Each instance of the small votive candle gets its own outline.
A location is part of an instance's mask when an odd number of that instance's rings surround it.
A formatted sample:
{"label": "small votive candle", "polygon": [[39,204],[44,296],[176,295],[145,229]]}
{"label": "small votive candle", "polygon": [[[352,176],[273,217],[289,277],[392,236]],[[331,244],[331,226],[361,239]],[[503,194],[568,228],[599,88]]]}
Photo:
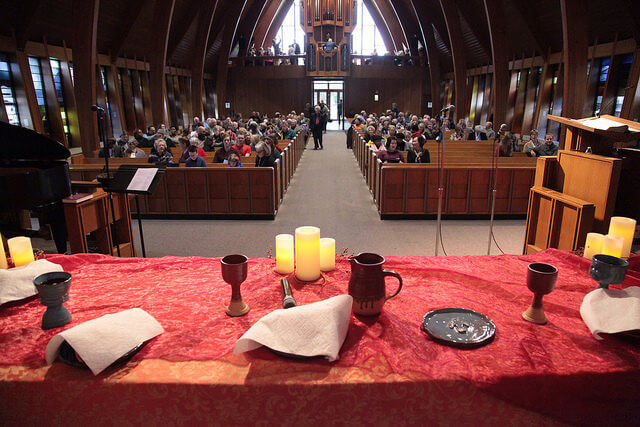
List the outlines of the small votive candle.
{"label": "small votive candle", "polygon": [[294,270],[294,239],[293,235],[287,234],[280,234],[275,237],[276,263],[276,272],[280,274],[291,274]]}
{"label": "small votive candle", "polygon": [[15,237],[7,240],[7,244],[8,242],[9,251],[15,267],[18,267],[26,265],[34,261],[34,256],[30,238],[24,236]]}
{"label": "small votive candle", "polygon": [[320,269],[320,247],[319,243],[320,237],[320,229],[312,226],[302,226],[295,229],[295,275],[298,280],[305,282],[312,282],[316,280],[321,276]]}
{"label": "small votive candle", "polygon": [[593,255],[602,253],[603,242],[605,236],[599,233],[591,232],[592,233],[587,233],[585,246],[584,251],[584,257],[588,259],[592,259]]}
{"label": "small votive candle", "polygon": [[636,220],[630,218],[620,217],[612,217],[610,222],[609,235],[616,235],[622,237],[624,240],[621,256],[621,258],[628,258],[630,254],[636,226]]}
{"label": "small votive candle", "polygon": [[2,235],[0,233],[0,269],[7,269],[8,265],[6,256],[4,248]]}
{"label": "small votive candle", "polygon": [[320,270],[326,272],[331,271],[335,269],[335,239],[331,238],[320,238]]}
{"label": "small votive candle", "polygon": [[624,241],[622,237],[614,235],[608,234],[604,237],[602,250],[602,254],[608,255],[616,257],[621,258]]}

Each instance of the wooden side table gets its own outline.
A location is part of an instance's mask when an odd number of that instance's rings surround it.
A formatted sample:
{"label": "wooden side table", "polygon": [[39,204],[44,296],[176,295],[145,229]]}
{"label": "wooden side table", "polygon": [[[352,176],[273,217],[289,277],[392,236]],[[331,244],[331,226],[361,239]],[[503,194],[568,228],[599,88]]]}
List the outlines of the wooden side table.
{"label": "wooden side table", "polygon": [[89,253],[88,237],[91,233],[97,243],[97,252],[114,256],[117,255],[116,243],[120,245],[120,255],[124,257],[136,257],[131,228],[131,216],[128,195],[112,193],[115,215],[115,229],[117,236],[113,233],[113,222],[109,201],[109,195],[100,189],[93,193],[93,198],[77,203],[65,203],[64,208],[66,224],[72,253]]}

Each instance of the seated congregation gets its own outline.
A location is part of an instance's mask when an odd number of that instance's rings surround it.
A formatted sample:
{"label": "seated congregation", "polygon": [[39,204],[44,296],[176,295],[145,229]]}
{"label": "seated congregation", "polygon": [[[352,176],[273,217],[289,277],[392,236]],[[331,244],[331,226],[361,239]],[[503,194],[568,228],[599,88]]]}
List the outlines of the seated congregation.
{"label": "seated congregation", "polygon": [[[456,130],[450,130],[447,119],[441,123],[428,115],[420,116],[391,109],[380,115],[363,111],[354,117],[347,139],[347,146],[352,149],[369,188],[381,218],[429,217],[436,214],[439,188],[443,189],[443,214],[448,215],[486,215],[490,212],[489,195],[495,187],[496,195],[496,214],[522,217],[526,213],[529,190],[534,180],[537,156],[555,155],[558,148],[550,134],[543,143],[534,138],[524,143],[504,125],[495,133],[490,122],[483,126],[460,122]],[[470,130],[463,140],[452,140],[451,135],[459,134],[463,124]]]}
{"label": "seated congregation", "polygon": [[168,130],[164,124],[157,126],[149,125],[145,134],[140,128],[133,132],[133,137],[125,131],[118,139],[112,138],[107,139],[107,147],[100,149],[98,156],[102,158],[107,155],[112,158],[132,158],[151,163],[177,166],[183,164],[187,167],[206,167],[208,163],[222,163],[234,167],[251,166],[264,167],[273,166],[275,161],[281,158],[282,148],[278,145],[279,141],[289,141],[294,139],[299,131],[307,133],[308,121],[304,113],[298,114],[294,111],[286,115],[276,114],[271,118],[253,112],[250,118],[245,121],[241,114],[223,119],[209,118],[203,123],[195,116],[190,127],[178,128],[172,125]]}
{"label": "seated congregation", "polygon": [[472,122],[462,119],[454,126],[449,118],[444,118],[441,123],[435,118],[427,114],[420,116],[390,108],[382,115],[362,111],[352,120],[352,129],[360,133],[363,139],[373,152],[380,152],[378,158],[384,163],[430,163],[430,154],[425,142],[446,140],[453,141],[496,141],[495,156],[500,157],[511,157],[516,153],[522,153],[528,157],[555,156],[558,150],[558,144],[550,133],[542,140],[538,139],[538,130],[531,130],[530,136],[521,136],[508,130],[507,125],[502,125],[496,134],[492,122],[487,121],[484,126],[479,124],[474,126]]}

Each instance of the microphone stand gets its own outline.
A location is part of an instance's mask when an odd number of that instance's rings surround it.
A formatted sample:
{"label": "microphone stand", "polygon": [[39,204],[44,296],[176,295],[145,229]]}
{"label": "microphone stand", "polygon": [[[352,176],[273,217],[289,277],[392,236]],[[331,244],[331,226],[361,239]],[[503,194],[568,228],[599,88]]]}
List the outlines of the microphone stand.
{"label": "microphone stand", "polygon": [[[105,117],[105,109],[98,106],[93,106],[92,108],[97,114],[97,118],[99,137],[103,144],[105,163],[105,175],[99,178],[99,180],[107,191],[110,206],[111,216],[113,223],[109,222],[110,229],[110,233],[113,226],[113,236],[112,240],[116,245],[116,249],[118,257],[121,257],[120,246],[118,239],[115,212],[113,201],[113,195],[111,191],[111,185],[112,177],[110,173],[108,160],[110,155],[106,132]],[[110,255],[112,255],[112,248],[110,248]]]}
{"label": "microphone stand", "polygon": [[440,137],[439,164],[438,187],[438,199],[437,222],[436,233],[435,256],[439,256],[439,248],[441,244],[441,226],[442,204],[444,189],[444,146],[445,142],[443,125],[444,123],[445,113],[446,109],[441,110],[440,123]]}
{"label": "microphone stand", "polygon": [[[489,237],[488,242],[487,255],[490,255],[491,244],[493,235],[493,229],[495,209],[496,189],[497,164],[496,143],[496,139],[495,137],[492,146],[492,169],[490,182],[491,190],[490,196],[491,198],[490,223]],[[497,136],[501,136],[500,132]]]}

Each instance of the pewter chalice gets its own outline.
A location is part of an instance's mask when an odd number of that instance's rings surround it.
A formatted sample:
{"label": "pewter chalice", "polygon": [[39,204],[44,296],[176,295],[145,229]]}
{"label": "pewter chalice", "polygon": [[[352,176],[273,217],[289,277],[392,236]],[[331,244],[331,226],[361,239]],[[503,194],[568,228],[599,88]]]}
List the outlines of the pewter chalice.
{"label": "pewter chalice", "polygon": [[552,265],[544,263],[532,263],[528,265],[527,278],[527,286],[534,294],[534,298],[532,304],[526,311],[522,313],[522,317],[527,321],[538,324],[547,324],[547,319],[543,310],[543,306],[542,302],[543,296],[549,293],[554,289],[557,278],[558,272],[557,268]]}
{"label": "pewter chalice", "polygon": [[589,272],[591,277],[599,283],[598,288],[608,289],[610,284],[619,284],[624,280],[629,263],[627,261],[617,257],[603,254],[597,254],[593,256]]}
{"label": "pewter chalice", "polygon": [[68,291],[71,283],[72,274],[65,272],[51,272],[37,276],[33,282],[39,294],[41,302],[47,309],[43,316],[41,325],[42,329],[49,329],[63,326],[71,321],[71,315],[67,308],[62,304],[69,299]]}
{"label": "pewter chalice", "polygon": [[242,299],[240,288],[241,283],[245,281],[247,276],[247,271],[248,259],[245,255],[237,254],[224,256],[221,260],[221,269],[223,280],[232,286],[232,291],[231,300],[226,310],[227,315],[234,317],[245,315],[250,309]]}

